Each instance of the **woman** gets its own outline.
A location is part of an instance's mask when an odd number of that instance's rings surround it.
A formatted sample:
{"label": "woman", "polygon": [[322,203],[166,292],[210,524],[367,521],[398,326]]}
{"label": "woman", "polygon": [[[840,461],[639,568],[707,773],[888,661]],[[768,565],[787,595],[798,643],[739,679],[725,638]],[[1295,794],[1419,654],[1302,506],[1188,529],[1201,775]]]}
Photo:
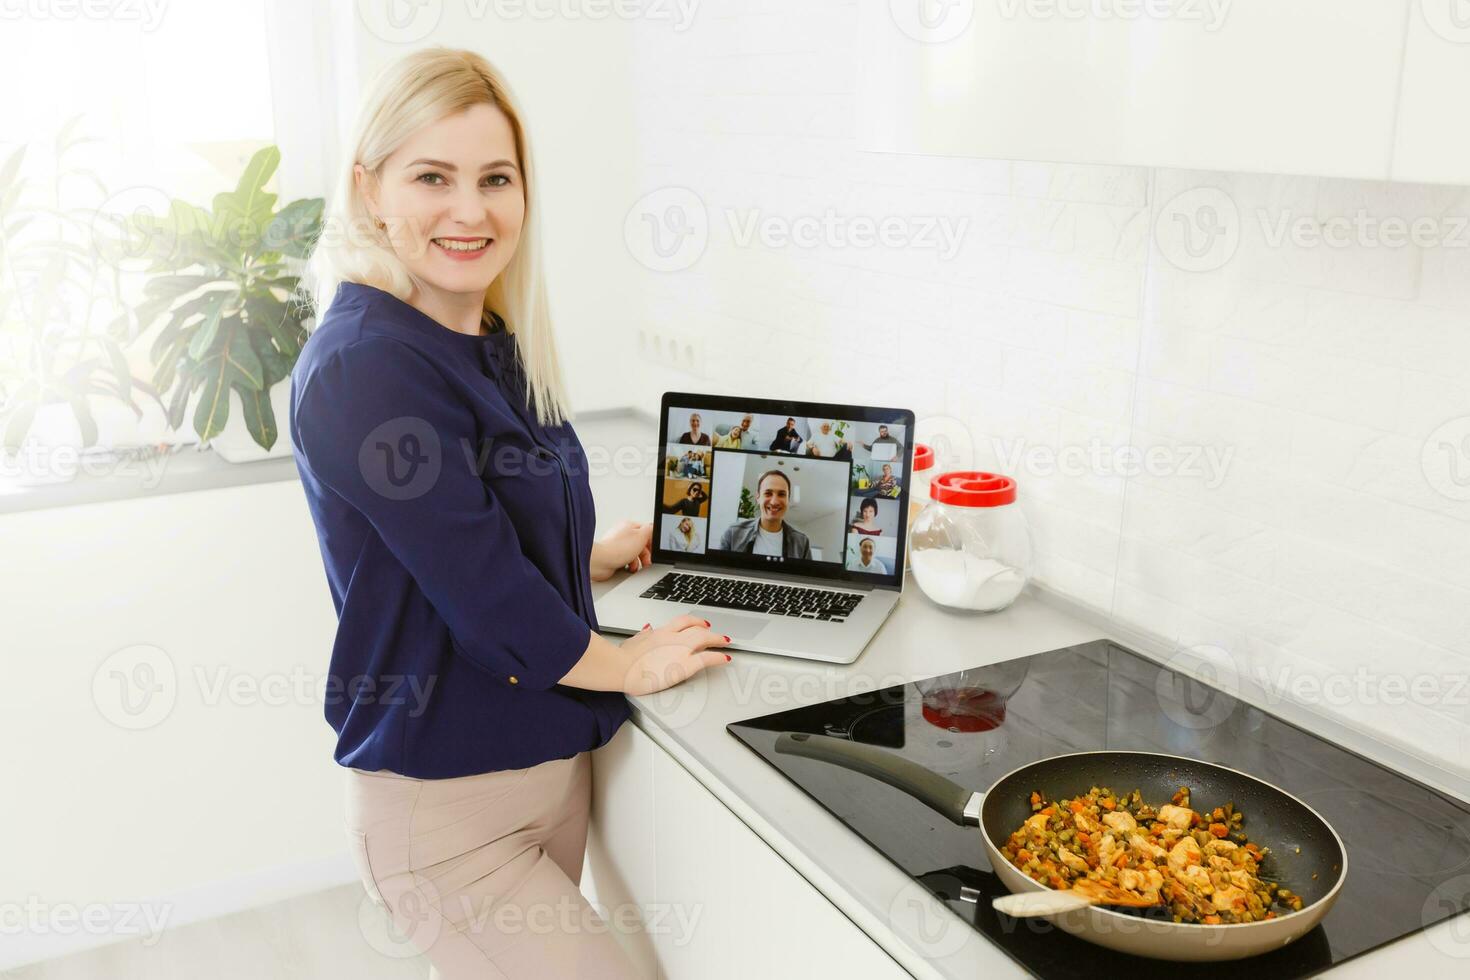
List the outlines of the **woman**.
{"label": "woman", "polygon": [[289,425],[338,620],[325,715],[338,736],[334,758],[346,768],[348,837],[365,887],[443,978],[634,976],[621,947],[577,890],[588,827],[591,755],[629,715],[625,695],[652,693],[728,658],[705,620],[685,615],[614,645],[597,634],[589,583],[650,561],[651,525],[625,522],[597,542],[585,454],[572,428],[541,275],[536,176],[522,115],[498,72],[472,52],[429,49],[406,56],[381,76],[364,104],[349,159],[312,262],[320,320],[293,371]]}
{"label": "woman", "polygon": [[849,529],[859,534],[876,536],[882,534],[882,528],[878,526],[877,521],[879,509],[876,501],[866,497],[859,503],[859,517],[850,523]]}
{"label": "woman", "polygon": [[689,553],[703,551],[695,525],[690,517],[683,517],[675,526],[670,528],[666,534],[665,549]]}
{"label": "woman", "polygon": [[701,432],[701,416],[697,413],[692,413],[689,417],[689,428],[678,440],[680,444],[711,446],[710,435]]}
{"label": "woman", "polygon": [[873,483],[873,489],[877,494],[887,496],[897,496],[899,492],[899,486],[893,472],[892,464],[883,463],[880,477]]}
{"label": "woman", "polygon": [[675,503],[666,507],[666,513],[693,516],[702,516],[700,512],[707,499],[707,496],[702,484],[695,483],[689,487],[685,496]]}

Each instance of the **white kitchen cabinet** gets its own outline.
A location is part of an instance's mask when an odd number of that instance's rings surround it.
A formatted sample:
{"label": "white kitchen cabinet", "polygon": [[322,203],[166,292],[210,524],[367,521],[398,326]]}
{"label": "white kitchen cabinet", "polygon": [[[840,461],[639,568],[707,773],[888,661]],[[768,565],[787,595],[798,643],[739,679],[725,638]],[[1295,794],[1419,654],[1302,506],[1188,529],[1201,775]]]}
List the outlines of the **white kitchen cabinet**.
{"label": "white kitchen cabinet", "polygon": [[1416,4],[1409,20],[1404,73],[1398,115],[1398,129],[1391,171],[1393,180],[1420,182],[1470,184],[1470,128],[1464,124],[1463,97],[1470,92],[1470,3],[1465,0],[1425,0]]}
{"label": "white kitchen cabinet", "polygon": [[[1394,146],[1396,103],[1404,60],[1406,23],[1420,23],[1420,0],[996,0],[942,4],[864,0],[860,34],[863,65],[857,123],[863,148],[880,151],[1029,160],[1388,179]],[[1440,151],[1427,129],[1436,113],[1441,127],[1448,128],[1451,93],[1466,91],[1462,73],[1459,86],[1424,92],[1423,120],[1404,136],[1430,156]],[[1423,67],[1423,86],[1464,68]],[[1470,48],[1459,44],[1458,65],[1470,57]]]}
{"label": "white kitchen cabinet", "polygon": [[[654,755],[663,751],[630,722],[624,724],[610,742],[593,753],[593,788],[592,815],[582,888],[599,906],[604,915],[614,914],[621,908],[637,908],[646,930],[655,899]],[[619,930],[617,935],[645,977],[657,976],[653,935],[645,931]]]}
{"label": "white kitchen cabinet", "polygon": [[645,910],[645,935],[628,937],[627,947],[645,968],[655,960],[660,980],[711,980],[820,975],[902,978],[910,975],[730,811],[693,776],[630,722],[594,758],[594,817],[588,857],[589,889],[605,907],[629,902]]}

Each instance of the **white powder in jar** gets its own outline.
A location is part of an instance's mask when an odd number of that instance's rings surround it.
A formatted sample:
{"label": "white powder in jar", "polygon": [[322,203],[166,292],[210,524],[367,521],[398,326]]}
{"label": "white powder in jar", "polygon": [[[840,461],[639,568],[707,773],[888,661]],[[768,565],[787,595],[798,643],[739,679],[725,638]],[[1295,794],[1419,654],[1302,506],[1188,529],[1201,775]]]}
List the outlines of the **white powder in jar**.
{"label": "white powder in jar", "polygon": [[917,581],[926,594],[937,603],[953,607],[990,611],[999,610],[1014,601],[1026,584],[1026,577],[1021,571],[992,558],[976,556],[961,550],[933,548],[914,551],[911,555],[912,566]]}

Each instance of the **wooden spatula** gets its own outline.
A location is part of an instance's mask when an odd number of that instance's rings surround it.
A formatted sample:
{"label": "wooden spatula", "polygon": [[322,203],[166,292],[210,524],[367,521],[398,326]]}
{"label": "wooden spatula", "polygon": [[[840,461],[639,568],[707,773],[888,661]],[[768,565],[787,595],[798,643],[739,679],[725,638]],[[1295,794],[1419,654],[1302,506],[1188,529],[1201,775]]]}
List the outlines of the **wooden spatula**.
{"label": "wooden spatula", "polygon": [[997,910],[1016,918],[1051,915],[1068,912],[1094,905],[1146,908],[1159,904],[1158,900],[1150,900],[1109,883],[1092,879],[1078,879],[1069,889],[1019,893],[993,899],[992,906]]}

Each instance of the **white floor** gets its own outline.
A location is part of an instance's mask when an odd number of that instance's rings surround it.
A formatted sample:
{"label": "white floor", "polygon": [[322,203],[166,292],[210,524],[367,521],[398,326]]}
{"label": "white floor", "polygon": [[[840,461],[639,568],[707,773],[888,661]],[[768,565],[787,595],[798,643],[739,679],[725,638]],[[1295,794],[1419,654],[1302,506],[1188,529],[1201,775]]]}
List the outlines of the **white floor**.
{"label": "white floor", "polygon": [[[370,904],[365,906],[362,886],[355,883],[217,919],[169,929],[149,947],[138,941],[121,942],[61,958],[0,972],[0,980],[189,980],[205,977],[215,980],[427,980],[429,962],[394,941],[381,914]],[[365,908],[361,926],[358,914]]]}

